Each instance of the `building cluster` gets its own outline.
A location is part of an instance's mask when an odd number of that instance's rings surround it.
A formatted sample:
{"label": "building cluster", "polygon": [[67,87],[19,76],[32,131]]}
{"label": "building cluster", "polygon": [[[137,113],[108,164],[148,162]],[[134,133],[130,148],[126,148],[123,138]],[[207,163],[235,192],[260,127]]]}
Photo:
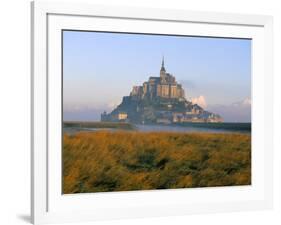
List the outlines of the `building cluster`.
{"label": "building cluster", "polygon": [[175,77],[172,75],[166,72],[164,65],[164,57],[162,60],[162,65],[160,71],[160,77],[149,77],[148,81],[144,82],[142,86],[134,86],[130,94],[130,96],[132,96],[138,98],[142,98],[147,97],[151,99],[157,97],[173,99],[182,99],[184,100],[185,95],[184,90],[181,85],[177,83]]}
{"label": "building cluster", "polygon": [[200,123],[209,122],[209,123],[216,122],[223,122],[222,118],[218,117],[216,114],[205,111],[199,106],[195,104],[196,105],[193,105],[191,109],[184,112],[164,111],[159,111],[157,112],[157,116],[156,123],[167,124],[175,123],[196,122]]}
{"label": "building cluster", "polygon": [[210,123],[215,122],[223,122],[223,119],[219,117],[218,116],[218,115],[211,113],[197,113],[191,114],[190,112],[187,112],[183,113],[173,113],[173,117],[172,119],[173,123],[194,122],[200,122],[198,123],[206,122]]}
{"label": "building cluster", "polygon": [[101,121],[109,121],[116,122],[120,121],[125,122],[129,122],[128,117],[128,116],[127,112],[125,112],[121,111],[116,114],[110,115],[112,114],[107,114],[105,110],[101,115]]}

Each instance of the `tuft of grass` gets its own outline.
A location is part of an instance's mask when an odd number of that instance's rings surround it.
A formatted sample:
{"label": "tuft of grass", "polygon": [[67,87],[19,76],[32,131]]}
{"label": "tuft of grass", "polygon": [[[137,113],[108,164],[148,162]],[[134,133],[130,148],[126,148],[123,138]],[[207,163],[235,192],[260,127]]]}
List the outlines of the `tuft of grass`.
{"label": "tuft of grass", "polygon": [[235,185],[247,185],[251,184],[251,136],[246,134],[233,134],[187,133],[164,132],[106,131],[99,131],[95,132],[79,132],[73,135],[64,134],[63,141],[63,193],[82,193],[116,191],[146,190],[157,189],[224,186]]}

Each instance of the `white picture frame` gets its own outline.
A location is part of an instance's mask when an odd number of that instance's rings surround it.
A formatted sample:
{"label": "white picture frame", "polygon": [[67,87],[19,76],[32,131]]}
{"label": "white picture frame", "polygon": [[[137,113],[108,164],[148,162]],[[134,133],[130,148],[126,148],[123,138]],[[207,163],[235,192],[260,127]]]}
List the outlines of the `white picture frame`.
{"label": "white picture frame", "polygon": [[[273,74],[272,16],[230,14],[225,13],[195,12],[176,10],[124,7],[111,7],[99,5],[37,1],[32,3],[32,125],[32,147],[31,152],[32,172],[31,176],[32,180],[31,217],[34,224],[125,218],[146,217],[176,215],[183,215],[191,213],[219,212],[245,210],[266,209],[272,208],[273,202]],[[65,196],[61,194],[61,147],[60,143],[61,121],[61,98],[57,97],[61,94],[61,83],[59,74],[61,70],[61,48],[60,33],[62,29],[126,31],[149,33],[181,34],[203,36],[230,37],[243,37],[252,38],[253,42],[252,61],[252,102],[252,132],[254,153],[252,157],[252,170],[253,180],[252,185],[244,187],[204,188],[173,190],[124,192],[120,193],[105,193],[69,195]]]}

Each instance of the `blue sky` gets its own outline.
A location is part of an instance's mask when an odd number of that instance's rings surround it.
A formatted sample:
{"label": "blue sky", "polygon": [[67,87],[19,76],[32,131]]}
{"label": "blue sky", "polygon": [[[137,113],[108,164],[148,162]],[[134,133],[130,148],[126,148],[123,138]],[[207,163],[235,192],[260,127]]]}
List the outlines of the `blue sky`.
{"label": "blue sky", "polygon": [[100,112],[111,110],[122,101],[122,96],[129,95],[133,85],[140,85],[151,76],[158,76],[163,54],[165,58],[165,66],[167,71],[175,76],[178,82],[182,83],[186,93],[186,98],[202,105],[208,110],[214,110],[222,115],[229,122],[250,122],[251,74],[251,40],[239,39],[212,38],[177,36],[151,35],[115,33],[88,32],[64,31],[63,38],[63,92],[64,120],[100,120]]}

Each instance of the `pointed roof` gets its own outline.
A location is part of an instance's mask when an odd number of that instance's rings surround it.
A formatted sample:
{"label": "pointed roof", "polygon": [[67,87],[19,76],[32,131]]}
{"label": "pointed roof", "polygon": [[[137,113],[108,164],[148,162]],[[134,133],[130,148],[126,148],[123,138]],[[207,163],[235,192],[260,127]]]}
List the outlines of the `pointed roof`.
{"label": "pointed roof", "polygon": [[164,57],[163,55],[162,60],[161,71],[166,71],[164,65]]}

